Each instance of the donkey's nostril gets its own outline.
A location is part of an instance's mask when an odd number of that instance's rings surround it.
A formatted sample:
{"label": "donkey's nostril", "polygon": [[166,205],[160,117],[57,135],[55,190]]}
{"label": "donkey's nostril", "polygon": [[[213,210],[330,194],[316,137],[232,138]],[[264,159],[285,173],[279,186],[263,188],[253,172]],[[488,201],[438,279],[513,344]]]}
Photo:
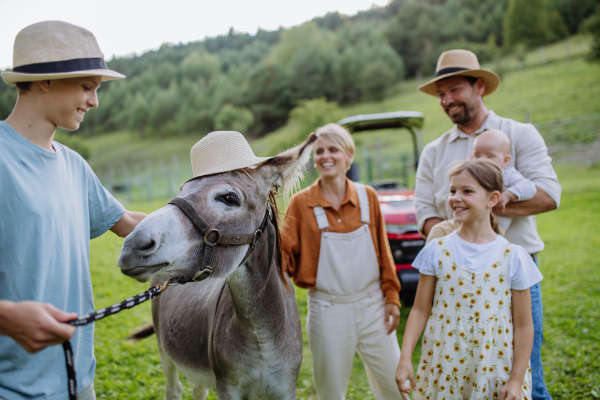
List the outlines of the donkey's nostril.
{"label": "donkey's nostril", "polygon": [[145,244],[141,245],[139,248],[140,250],[144,250],[143,251],[152,249],[156,244],[156,243],[153,239],[149,239],[151,240]]}

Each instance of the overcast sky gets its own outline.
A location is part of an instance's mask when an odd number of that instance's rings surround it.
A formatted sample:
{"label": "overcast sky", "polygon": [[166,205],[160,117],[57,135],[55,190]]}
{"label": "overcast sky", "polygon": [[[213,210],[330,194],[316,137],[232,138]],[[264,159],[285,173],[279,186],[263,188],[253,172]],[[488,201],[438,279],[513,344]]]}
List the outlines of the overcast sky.
{"label": "overcast sky", "polygon": [[108,61],[115,55],[120,56],[136,53],[140,54],[147,50],[156,49],[164,42],[186,43],[227,33],[231,27],[240,32],[256,33],[257,29],[276,30],[281,26],[290,27],[337,10],[342,14],[353,15],[358,11],[368,9],[373,5],[385,5],[389,0],[304,0],[300,1],[278,0],[200,0],[196,1],[168,0],[113,0],[91,1],[53,0],[0,0],[0,70],[12,67],[12,52],[15,35],[23,28],[33,23],[45,20],[61,20],[87,28],[94,33]]}

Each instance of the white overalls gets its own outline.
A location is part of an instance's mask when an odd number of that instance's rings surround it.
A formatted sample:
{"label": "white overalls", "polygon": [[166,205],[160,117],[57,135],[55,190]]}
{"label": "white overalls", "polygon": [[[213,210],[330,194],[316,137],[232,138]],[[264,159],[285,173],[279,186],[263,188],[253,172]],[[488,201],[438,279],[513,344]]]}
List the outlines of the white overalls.
{"label": "white overalls", "polygon": [[353,232],[343,234],[328,231],[329,224],[324,209],[319,206],[313,208],[321,234],[321,241],[316,282],[316,288],[309,290],[309,302],[307,323],[309,340],[313,361],[313,373],[319,400],[344,400],[356,350],[364,363],[375,399],[401,399],[394,376],[400,353],[395,331],[388,336],[385,324],[385,300],[381,287],[379,266],[373,242],[368,225],[370,221],[369,204],[366,190],[363,184],[354,183],[358,193],[362,226]]}

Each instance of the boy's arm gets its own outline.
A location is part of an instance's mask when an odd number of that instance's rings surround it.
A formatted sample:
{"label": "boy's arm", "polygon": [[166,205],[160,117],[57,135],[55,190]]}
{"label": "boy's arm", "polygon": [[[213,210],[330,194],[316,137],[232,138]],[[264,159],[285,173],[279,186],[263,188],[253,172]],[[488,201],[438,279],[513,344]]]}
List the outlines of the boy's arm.
{"label": "boy's arm", "polygon": [[139,212],[128,211],[126,210],[120,219],[109,229],[114,233],[121,237],[125,237],[130,234],[133,230],[147,215],[143,213]]}
{"label": "boy's arm", "polygon": [[77,314],[64,312],[47,303],[39,303],[30,301],[14,302],[4,300],[0,302],[0,335],[9,336],[30,353],[35,353],[49,346],[63,343],[64,341],[69,340],[76,331],[76,327],[65,323],[64,322],[77,318]]}
{"label": "boy's arm", "polygon": [[455,230],[459,228],[460,225],[453,220],[448,220],[440,222],[433,226],[429,231],[429,233],[426,239],[426,243],[429,243],[431,240],[443,237],[451,233]]}
{"label": "boy's arm", "polygon": [[501,391],[500,395],[500,399],[521,399],[521,392],[532,348],[534,331],[531,310],[531,298],[529,289],[521,290],[516,290],[512,289],[513,325],[513,354],[514,356],[511,375],[508,381]]}

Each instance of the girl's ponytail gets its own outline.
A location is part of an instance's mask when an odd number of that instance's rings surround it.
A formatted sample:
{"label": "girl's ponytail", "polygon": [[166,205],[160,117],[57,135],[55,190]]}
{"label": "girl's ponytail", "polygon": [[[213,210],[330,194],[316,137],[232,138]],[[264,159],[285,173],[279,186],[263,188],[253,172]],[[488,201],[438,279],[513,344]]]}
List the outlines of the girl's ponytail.
{"label": "girl's ponytail", "polygon": [[490,213],[490,220],[491,226],[495,233],[502,235],[504,233],[502,232],[501,232],[497,217],[492,213]]}

